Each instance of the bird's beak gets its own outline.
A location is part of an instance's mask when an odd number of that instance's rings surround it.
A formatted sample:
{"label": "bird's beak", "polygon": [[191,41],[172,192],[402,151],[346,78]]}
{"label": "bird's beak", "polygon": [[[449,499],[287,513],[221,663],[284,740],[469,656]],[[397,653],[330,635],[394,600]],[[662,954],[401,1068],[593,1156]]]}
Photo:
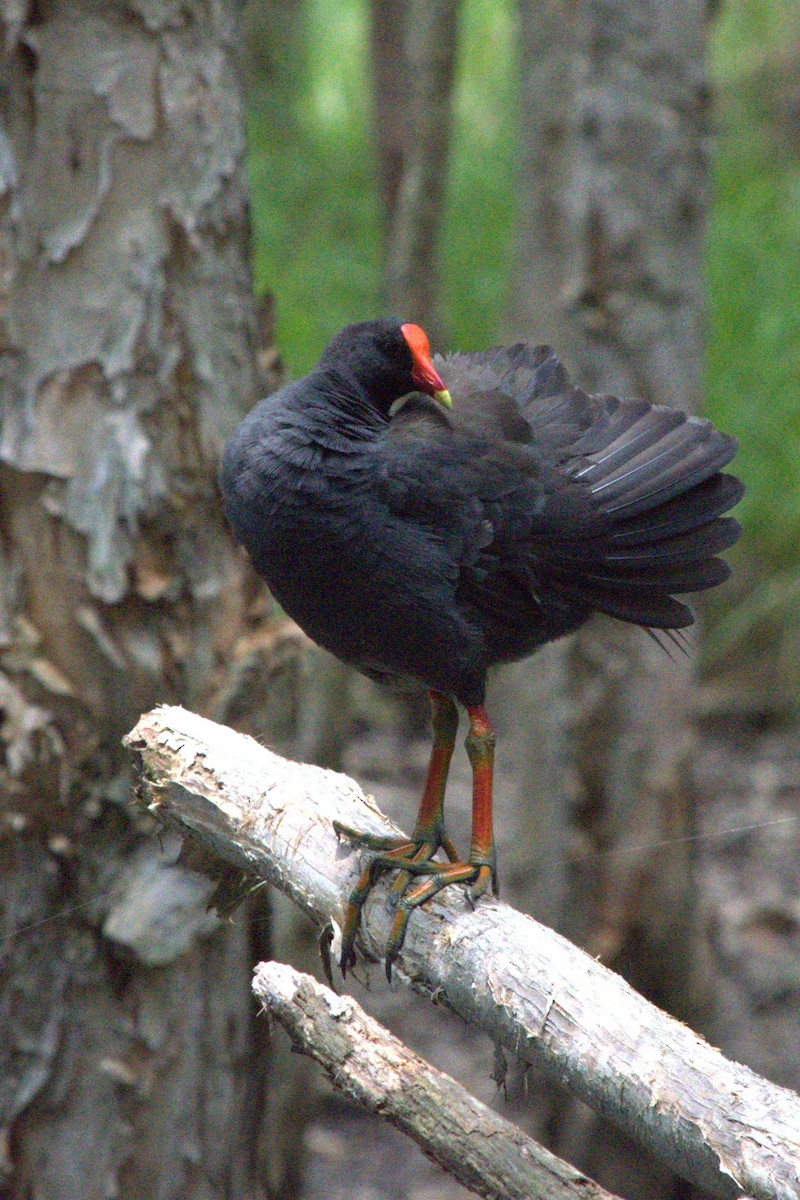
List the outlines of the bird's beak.
{"label": "bird's beak", "polygon": [[429,344],[426,334],[419,326],[409,323],[401,325],[401,332],[411,351],[413,362],[411,377],[414,384],[421,391],[429,395],[447,409],[452,409],[452,399],[441,378],[431,363]]}

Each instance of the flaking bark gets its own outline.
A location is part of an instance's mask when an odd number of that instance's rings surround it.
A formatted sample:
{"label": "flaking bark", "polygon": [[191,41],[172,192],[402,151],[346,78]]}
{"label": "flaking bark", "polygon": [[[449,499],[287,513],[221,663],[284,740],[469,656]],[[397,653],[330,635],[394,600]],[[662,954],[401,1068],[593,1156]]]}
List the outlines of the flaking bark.
{"label": "flaking bark", "polygon": [[222,927],[206,913],[208,882],[166,854],[125,811],[130,777],[118,740],[143,709],[166,697],[226,716],[250,699],[237,684],[255,632],[249,612],[253,586],[220,512],[215,476],[221,444],[256,397],[256,321],[249,269],[243,99],[238,70],[238,3],[60,0],[37,5],[0,0],[0,263],[0,910],[0,1190],[7,1199],[79,1200],[99,1196],[193,1200],[251,1196],[262,1187],[273,1143],[259,1137],[266,1065],[248,987],[253,953],[247,927]]}

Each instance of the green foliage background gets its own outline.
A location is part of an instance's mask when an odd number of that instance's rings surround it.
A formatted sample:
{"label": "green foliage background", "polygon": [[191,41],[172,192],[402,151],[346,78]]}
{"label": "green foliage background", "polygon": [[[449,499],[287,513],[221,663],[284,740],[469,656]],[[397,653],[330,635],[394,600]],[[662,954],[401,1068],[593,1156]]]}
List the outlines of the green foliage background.
{"label": "green foliage background", "polygon": [[[728,623],[725,638],[776,608],[800,614],[800,572],[797,568],[800,531],[800,5],[796,0],[727,0],[711,28],[710,67],[715,85],[714,200],[708,232],[708,339],[705,411],[741,440],[737,469],[749,487],[739,512],[746,528],[745,547],[750,561],[761,564],[739,618]],[[272,291],[277,300],[277,339],[291,376],[307,371],[330,334],[344,324],[380,310],[378,223],[370,146],[368,33],[366,0],[308,0],[292,8],[298,19],[287,29],[284,5],[266,5],[280,29],[251,27],[251,63],[255,64],[249,109],[255,269],[258,289]],[[444,320],[453,347],[486,346],[499,336],[506,298],[514,221],[514,179],[516,44],[513,0],[464,0],[456,104],[456,123],[443,252]]]}

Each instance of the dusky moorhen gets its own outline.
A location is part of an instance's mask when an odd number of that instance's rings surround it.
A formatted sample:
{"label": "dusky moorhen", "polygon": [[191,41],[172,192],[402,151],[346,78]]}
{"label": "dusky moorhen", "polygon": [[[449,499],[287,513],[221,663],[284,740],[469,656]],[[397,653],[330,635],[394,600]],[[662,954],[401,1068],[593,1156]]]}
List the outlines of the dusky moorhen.
{"label": "dusky moorhen", "polygon": [[[409,679],[430,689],[434,744],[418,817],[411,841],[367,837],[341,826],[339,832],[381,853],[365,870],[351,898],[343,935],[341,970],[352,967],[360,909],[378,873],[390,867],[400,870],[389,900],[397,909],[386,957],[387,975],[401,947],[410,912],[449,883],[463,882],[476,899],[497,881],[492,815],[493,731],[484,707],[487,667],[526,656],[543,644],[578,628],[594,612],[670,634],[693,623],[693,613],[674,595],[700,591],[723,582],[730,570],[716,555],[735,543],[740,525],[724,515],[742,497],[742,484],[719,471],[734,457],[737,442],[702,419],[639,401],[587,394],[573,385],[550,348],[520,344],[431,360],[426,334],[415,324],[379,320],[348,326],[332,339],[311,373],[262,400],[243,421],[223,453],[221,484],[228,520],[277,600],[314,641],[368,675],[384,681]],[[469,857],[464,863],[444,830],[443,796],[458,723],[453,697],[466,707],[470,726],[466,744],[473,772],[472,836]],[[440,847],[450,862],[433,861]]]}

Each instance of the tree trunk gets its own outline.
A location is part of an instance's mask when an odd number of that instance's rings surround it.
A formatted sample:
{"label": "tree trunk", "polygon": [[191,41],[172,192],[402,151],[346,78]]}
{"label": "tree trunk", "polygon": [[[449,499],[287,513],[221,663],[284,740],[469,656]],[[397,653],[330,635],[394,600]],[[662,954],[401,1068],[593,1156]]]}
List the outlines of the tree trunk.
{"label": "tree trunk", "polygon": [[[578,382],[594,391],[611,391],[690,409],[697,407],[702,356],[702,235],[708,188],[706,95],[702,63],[705,6],[696,0],[640,6],[589,0],[579,6],[522,4],[526,73],[525,88],[526,174],[515,324],[554,335]],[[691,833],[691,797],[685,771],[692,692],[691,659],[675,649],[671,660],[640,631],[598,620],[576,636],[566,654],[578,788],[576,815],[588,847],[598,852],[592,864],[575,872],[587,878],[590,918],[579,931],[584,942],[613,962],[625,957],[632,938],[643,938],[641,949],[680,942],[679,956],[691,955],[693,938],[675,937],[676,921],[686,934],[693,918],[691,863],[675,845],[664,862],[658,851],[635,852],[634,847]],[[686,984],[689,960],[678,974],[662,960],[649,981],[667,1004]]]}
{"label": "tree trunk", "polygon": [[126,808],[130,782],[118,740],[140,711],[160,701],[176,700],[219,717],[247,710],[245,658],[267,644],[251,625],[249,574],[220,516],[215,477],[221,444],[255,397],[256,319],[249,272],[242,101],[238,60],[238,4],[60,1],[32,7],[4,0],[0,7],[6,49],[0,189],[2,430],[0,434],[0,654],[3,940],[0,946],[0,1112],[5,1130],[2,1195],[75,1200],[91,1197],[244,1197],[262,1193],[269,1168],[259,1139],[265,1036],[248,997],[253,948],[246,921],[222,927],[207,915],[208,883],[177,862],[175,845],[158,846]]}
{"label": "tree trunk", "polygon": [[[702,238],[708,198],[708,90],[703,66],[706,0],[657,0],[643,7],[615,0],[520,2],[523,55],[523,154],[518,271],[511,324],[519,334],[553,341],[581,386],[690,409],[698,407],[702,355]],[[567,710],[567,729],[553,721],[528,739],[541,788],[542,760],[553,764],[566,749],[569,763],[549,785],[570,800],[567,808],[555,801],[571,822],[552,848],[557,861],[571,847],[565,878],[555,878],[556,896],[563,897],[558,927],[618,969],[648,996],[684,1019],[700,1020],[706,999],[698,965],[698,910],[690,838],[694,829],[694,793],[691,774],[692,657],[674,649],[669,658],[640,631],[598,619],[553,652],[553,706]],[[585,1124],[577,1138],[582,1168],[592,1170]],[[531,824],[519,842],[535,843],[540,831]],[[619,1178],[600,1175],[606,1186],[626,1188]],[[569,1133],[558,1148],[570,1156]]]}
{"label": "tree trunk", "polygon": [[384,241],[388,239],[396,205],[409,140],[407,120],[408,74],[404,46],[404,32],[409,19],[409,0],[370,0],[370,56],[372,72],[373,132],[378,181],[378,197]]}
{"label": "tree trunk", "polygon": [[[439,341],[441,323],[438,313],[437,258],[452,122],[451,97],[456,55],[458,0],[407,0],[396,13],[388,14],[380,2],[373,6],[373,43],[376,53],[376,114],[382,197],[391,205],[386,218],[385,301],[388,310],[403,319],[412,319],[424,326],[434,341]],[[402,47],[401,67],[393,60],[399,43]]]}

